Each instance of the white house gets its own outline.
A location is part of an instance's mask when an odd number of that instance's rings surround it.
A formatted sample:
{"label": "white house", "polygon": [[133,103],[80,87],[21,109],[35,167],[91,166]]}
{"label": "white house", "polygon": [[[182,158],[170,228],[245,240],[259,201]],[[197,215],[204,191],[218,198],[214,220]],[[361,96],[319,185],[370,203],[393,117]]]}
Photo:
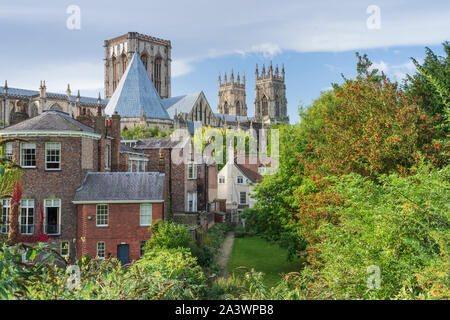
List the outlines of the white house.
{"label": "white house", "polygon": [[261,182],[263,177],[258,172],[259,164],[248,164],[248,160],[243,164],[239,164],[234,161],[228,161],[226,165],[218,172],[218,192],[217,199],[226,199],[226,208],[227,212],[239,212],[246,208],[251,208],[256,201],[249,196],[253,193],[254,184]]}

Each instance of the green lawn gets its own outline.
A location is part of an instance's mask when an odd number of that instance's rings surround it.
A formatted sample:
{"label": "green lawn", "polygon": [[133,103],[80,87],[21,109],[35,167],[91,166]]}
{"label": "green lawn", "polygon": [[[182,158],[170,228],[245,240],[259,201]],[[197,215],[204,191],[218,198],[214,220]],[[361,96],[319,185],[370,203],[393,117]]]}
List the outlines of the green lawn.
{"label": "green lawn", "polygon": [[241,266],[245,266],[249,268],[253,268],[257,271],[265,273],[264,279],[264,283],[270,286],[274,286],[281,278],[281,274],[297,271],[301,270],[301,259],[296,259],[291,262],[286,261],[287,253],[286,249],[280,248],[277,244],[271,243],[258,237],[247,237],[243,238],[235,238],[233,247],[227,267],[229,274],[242,275],[246,272],[243,270],[236,270],[237,267]]}

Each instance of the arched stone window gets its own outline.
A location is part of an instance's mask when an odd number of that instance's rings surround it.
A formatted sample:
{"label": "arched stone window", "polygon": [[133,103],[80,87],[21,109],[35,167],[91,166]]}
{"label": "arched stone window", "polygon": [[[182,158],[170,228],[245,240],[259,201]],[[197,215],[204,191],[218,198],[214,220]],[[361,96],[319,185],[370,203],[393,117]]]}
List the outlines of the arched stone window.
{"label": "arched stone window", "polygon": [[262,116],[267,116],[269,114],[268,105],[268,100],[266,96],[264,95],[262,98],[261,102],[262,108]]}
{"label": "arched stone window", "polygon": [[156,57],[154,63],[153,78],[153,82],[158,93],[161,95],[161,70],[162,58],[160,57]]}
{"label": "arched stone window", "polygon": [[228,104],[226,101],[224,104],[223,112],[226,114],[230,113],[229,112]]}
{"label": "arched stone window", "polygon": [[62,107],[58,104],[56,103],[52,105],[49,110],[62,111],[63,111]]}
{"label": "arched stone window", "polygon": [[113,92],[117,87],[117,85],[119,81],[119,60],[114,57],[112,58],[113,74]]}
{"label": "arched stone window", "polygon": [[121,57],[122,67],[121,74],[123,75],[127,67],[128,60],[126,55],[124,54],[123,53]]}
{"label": "arched stone window", "polygon": [[143,64],[144,65],[146,70],[148,70],[148,58],[147,54],[143,54],[142,56],[141,54],[141,60]]}
{"label": "arched stone window", "polygon": [[236,104],[236,115],[240,115],[241,109],[240,103],[239,100]]}
{"label": "arched stone window", "polygon": [[281,112],[280,110],[280,106],[278,94],[275,99],[275,117],[278,117],[276,118],[280,117]]}
{"label": "arched stone window", "polygon": [[199,106],[199,113],[198,111],[199,115],[199,119],[198,120],[202,122],[203,120],[203,113],[202,108],[202,104],[200,101]]}

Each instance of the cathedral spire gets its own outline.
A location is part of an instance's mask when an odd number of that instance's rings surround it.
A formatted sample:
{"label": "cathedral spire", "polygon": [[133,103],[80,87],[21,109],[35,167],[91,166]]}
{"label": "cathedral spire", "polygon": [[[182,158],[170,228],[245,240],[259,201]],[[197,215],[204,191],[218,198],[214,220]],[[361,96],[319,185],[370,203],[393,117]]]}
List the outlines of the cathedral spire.
{"label": "cathedral spire", "polygon": [[284,81],[285,77],[285,71],[284,64],[282,64],[282,78]]}
{"label": "cathedral spire", "polygon": [[273,72],[272,61],[270,61],[270,64],[268,72],[268,78],[272,78],[273,76]]}
{"label": "cathedral spire", "polygon": [[245,81],[246,83],[245,76],[245,71],[243,74],[243,84],[245,87]]}
{"label": "cathedral spire", "polygon": [[219,83],[219,88],[221,85],[221,75],[219,71],[218,81]]}
{"label": "cathedral spire", "polygon": [[238,71],[237,80],[237,84],[240,85],[240,75]]}
{"label": "cathedral spire", "polygon": [[232,68],[231,73],[230,80],[231,84],[234,84],[234,73]]}
{"label": "cathedral spire", "polygon": [[263,64],[262,73],[262,78],[265,79],[266,78],[265,69],[265,64]]}
{"label": "cathedral spire", "polygon": [[258,64],[256,64],[256,72],[255,70],[256,79],[260,78],[259,77]]}
{"label": "cathedral spire", "polygon": [[67,84],[66,95],[67,95],[67,99],[70,103],[71,99],[71,93],[70,84]]}
{"label": "cathedral spire", "polygon": [[80,91],[78,90],[76,99],[79,104],[80,101],[80,97],[81,99],[80,95]]}

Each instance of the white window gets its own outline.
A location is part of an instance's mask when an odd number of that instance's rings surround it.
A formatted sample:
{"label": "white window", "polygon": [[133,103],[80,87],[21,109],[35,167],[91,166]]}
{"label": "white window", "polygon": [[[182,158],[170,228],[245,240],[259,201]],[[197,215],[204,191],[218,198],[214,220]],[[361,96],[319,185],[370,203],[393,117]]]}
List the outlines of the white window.
{"label": "white window", "polygon": [[197,193],[195,192],[188,192],[187,195],[187,211],[192,212],[196,212],[197,210]]}
{"label": "white window", "polygon": [[105,168],[109,168],[109,145],[106,145],[105,148]]}
{"label": "white window", "polygon": [[129,171],[129,172],[133,172],[133,161],[131,160],[129,160],[129,169],[128,167]]}
{"label": "white window", "polygon": [[240,192],[240,204],[247,204],[247,193],[245,192]]}
{"label": "white window", "polygon": [[70,243],[69,241],[63,241],[61,242],[60,253],[62,257],[67,257],[69,255]]}
{"label": "white window", "polygon": [[7,234],[8,234],[9,230],[9,221],[10,205],[10,201],[9,199],[5,199],[3,200],[2,201],[2,213],[0,225],[1,225],[0,233]]}
{"label": "white window", "polygon": [[34,202],[33,198],[28,200],[21,200],[21,205],[19,217],[19,223],[20,233],[25,234],[33,234],[34,230]]}
{"label": "white window", "polygon": [[219,184],[225,184],[225,177],[223,176],[219,176]]}
{"label": "white window", "polygon": [[141,204],[140,207],[140,226],[150,226],[152,221],[152,204]]}
{"label": "white window", "polygon": [[29,168],[35,168],[36,166],[36,144],[34,143],[21,143],[20,148],[20,164],[22,167]]}
{"label": "white window", "polygon": [[196,164],[195,166],[194,162],[190,162],[189,164],[188,162],[188,179],[196,179],[197,174],[196,171]]}
{"label": "white window", "polygon": [[51,142],[53,143],[47,143],[45,144],[46,156],[46,160],[45,162],[46,166],[46,170],[60,170],[61,168],[60,164],[61,160],[61,144],[59,143],[55,143]]}
{"label": "white window", "polygon": [[13,146],[11,142],[5,144],[5,155],[6,159],[12,160],[13,158],[13,148],[12,148]]}
{"label": "white window", "polygon": [[102,242],[97,242],[97,258],[102,259],[106,258],[105,257],[105,242],[104,242],[100,241]]}
{"label": "white window", "polygon": [[243,184],[243,176],[237,176],[237,184]]}
{"label": "white window", "polygon": [[145,172],[145,163],[146,165],[145,161],[141,161],[141,172]]}
{"label": "white window", "polygon": [[60,220],[61,216],[61,203],[60,199],[45,199],[44,202],[44,214],[45,212],[44,221],[44,228],[45,226],[44,232],[49,235],[60,234],[61,224]]}
{"label": "white window", "polygon": [[108,205],[106,204],[98,204],[96,207],[96,225],[99,226],[108,226]]}

